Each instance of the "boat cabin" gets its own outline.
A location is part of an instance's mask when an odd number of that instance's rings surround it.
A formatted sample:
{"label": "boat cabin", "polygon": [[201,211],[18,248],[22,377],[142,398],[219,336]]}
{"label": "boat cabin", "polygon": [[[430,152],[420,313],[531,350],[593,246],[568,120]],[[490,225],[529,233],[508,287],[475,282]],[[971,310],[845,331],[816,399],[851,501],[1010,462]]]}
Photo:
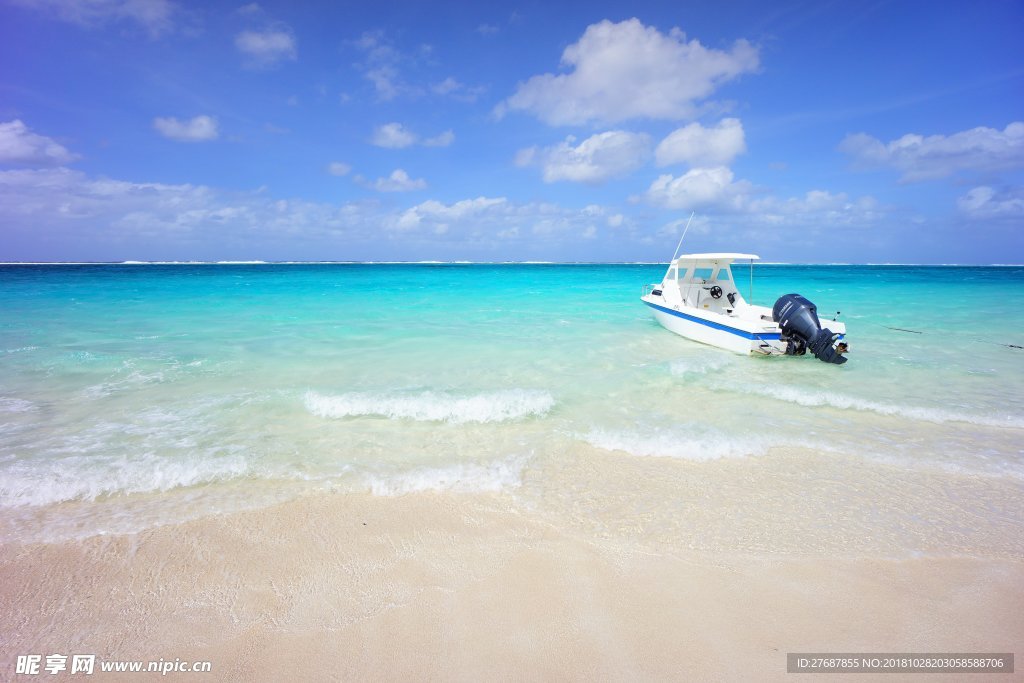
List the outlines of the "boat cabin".
{"label": "boat cabin", "polygon": [[669,306],[684,306],[729,314],[736,308],[746,304],[740,293],[731,269],[731,264],[737,260],[747,260],[751,262],[758,259],[757,255],[736,253],[683,254],[670,263],[662,282],[661,295]]}

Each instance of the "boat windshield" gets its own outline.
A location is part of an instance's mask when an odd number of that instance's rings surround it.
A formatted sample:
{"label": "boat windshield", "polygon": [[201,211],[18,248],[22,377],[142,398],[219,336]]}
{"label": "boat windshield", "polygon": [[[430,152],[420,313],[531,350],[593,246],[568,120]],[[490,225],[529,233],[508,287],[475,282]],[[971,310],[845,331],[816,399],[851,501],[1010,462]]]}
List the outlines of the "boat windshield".
{"label": "boat windshield", "polygon": [[716,281],[727,281],[731,280],[730,268],[728,264],[710,266],[701,264],[691,264],[681,263],[677,266],[670,267],[667,279],[676,279],[682,282],[702,283]]}

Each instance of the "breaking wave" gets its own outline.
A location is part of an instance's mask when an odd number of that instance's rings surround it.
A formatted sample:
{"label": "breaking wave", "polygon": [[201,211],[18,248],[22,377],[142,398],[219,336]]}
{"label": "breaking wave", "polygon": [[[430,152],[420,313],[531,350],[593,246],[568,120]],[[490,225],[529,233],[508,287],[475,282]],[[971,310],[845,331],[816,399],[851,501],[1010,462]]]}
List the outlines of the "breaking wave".
{"label": "breaking wave", "polygon": [[418,393],[348,393],[336,395],[325,395],[310,390],[305,396],[305,406],[309,412],[319,417],[334,418],[365,416],[456,423],[485,423],[510,421],[532,416],[545,416],[555,404],[554,398],[547,392],[515,389],[464,396],[455,396],[445,393],[429,391]]}
{"label": "breaking wave", "polygon": [[213,455],[199,453],[187,458],[170,458],[147,454],[131,458],[122,456],[80,455],[44,460],[17,460],[0,466],[0,507],[39,506],[71,501],[92,501],[104,496],[163,492],[177,488],[217,482],[246,476],[252,473],[250,465],[242,454]]}
{"label": "breaking wave", "polygon": [[615,430],[596,429],[580,437],[592,446],[611,451],[620,451],[637,456],[654,456],[678,458],[696,461],[705,461],[731,457],[764,456],[774,444],[766,440],[753,437],[733,436],[718,432],[700,432],[664,429],[655,431]]}
{"label": "breaking wave", "polygon": [[797,404],[806,407],[828,407],[844,410],[866,411],[889,416],[896,416],[936,423],[961,422],[983,426],[1024,428],[1024,419],[1009,414],[1004,417],[978,415],[954,411],[946,409],[899,405],[875,401],[829,392],[784,385],[732,385],[722,385],[722,388],[762,396]]}
{"label": "breaking wave", "polygon": [[30,412],[36,410],[37,406],[30,401],[13,397],[0,397],[0,412],[15,413]]}
{"label": "breaking wave", "polygon": [[527,458],[520,455],[489,463],[468,463],[439,467],[426,467],[398,473],[366,475],[363,482],[375,496],[397,496],[418,492],[447,492],[470,493],[495,492],[520,487]]}

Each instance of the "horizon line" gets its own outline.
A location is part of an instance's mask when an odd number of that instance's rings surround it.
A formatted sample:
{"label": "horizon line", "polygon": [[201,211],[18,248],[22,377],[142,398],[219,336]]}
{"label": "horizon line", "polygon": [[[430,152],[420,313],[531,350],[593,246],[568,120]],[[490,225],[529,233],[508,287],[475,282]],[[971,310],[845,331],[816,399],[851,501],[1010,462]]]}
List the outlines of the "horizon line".
{"label": "horizon line", "polygon": [[[668,265],[670,261],[548,261],[534,260],[512,261],[479,261],[459,260],[443,261],[430,259],[411,261],[374,260],[370,261],[302,261],[298,260],[272,261],[252,259],[248,260],[180,261],[157,260],[153,261],[135,260],[113,261],[0,261],[0,265]],[[872,266],[919,266],[942,267],[1024,267],[1024,263],[912,263],[891,261],[872,263],[856,263],[848,261],[759,261],[758,265],[808,265],[841,266],[861,265]]]}
{"label": "horizon line", "polygon": [[[526,260],[521,261],[419,260],[402,261],[394,260],[345,261],[339,260],[293,260],[277,261],[255,260],[180,261],[160,260],[124,260],[120,261],[0,261],[0,266],[101,265],[120,266],[143,265],[555,265],[560,266],[583,265],[668,265],[669,261],[560,261]],[[896,262],[864,263],[842,262],[781,262],[761,261],[756,265],[813,266],[896,266],[919,267],[1024,267],[1024,263],[916,263]]]}

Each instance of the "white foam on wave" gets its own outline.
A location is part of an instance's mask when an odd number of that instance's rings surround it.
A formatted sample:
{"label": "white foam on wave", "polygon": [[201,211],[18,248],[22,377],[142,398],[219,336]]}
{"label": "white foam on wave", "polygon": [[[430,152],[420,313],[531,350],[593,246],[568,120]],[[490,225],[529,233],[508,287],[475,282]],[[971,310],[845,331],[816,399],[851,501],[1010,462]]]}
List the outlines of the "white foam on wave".
{"label": "white foam on wave", "polygon": [[307,392],[304,399],[307,410],[318,417],[337,418],[367,416],[455,423],[485,423],[509,421],[532,416],[542,416],[548,413],[556,402],[548,392],[515,389],[462,396],[456,396],[445,393],[430,391],[415,393],[371,393],[355,392],[336,395],[326,395],[311,391]]}
{"label": "white foam on wave", "polygon": [[12,397],[0,397],[0,413],[22,413],[34,411],[38,408],[33,402],[23,399]]}
{"label": "white foam on wave", "polygon": [[116,379],[89,386],[82,390],[82,396],[92,399],[105,397],[120,391],[135,389],[147,385],[163,383],[166,378],[162,370],[150,372],[141,372],[137,370],[133,370],[127,374]]}
{"label": "white foam on wave", "polygon": [[763,456],[774,445],[768,441],[751,436],[732,436],[721,432],[673,429],[649,430],[616,430],[596,429],[578,437],[591,445],[609,451],[619,451],[638,456],[672,457],[696,461],[707,461],[730,457]]}
{"label": "white foam on wave", "polygon": [[178,488],[234,479],[252,474],[251,465],[241,453],[215,454],[200,452],[188,457],[170,458],[147,453],[136,456],[73,455],[44,461],[20,459],[0,466],[0,507],[39,506],[71,501],[93,501],[103,496],[163,492]]}
{"label": "white foam on wave", "polygon": [[13,348],[4,350],[4,353],[10,354],[15,353],[19,353],[31,351],[36,350],[40,347],[36,346],[25,346],[23,347]]}
{"label": "white foam on wave", "polygon": [[734,390],[780,400],[808,407],[828,407],[844,410],[866,411],[889,416],[895,416],[936,423],[961,422],[985,426],[1019,428],[1024,428],[1024,419],[1010,415],[1002,416],[985,416],[936,408],[890,404],[836,393],[787,385],[766,384],[762,385],[747,385],[731,384],[722,386],[723,389]]}
{"label": "white foam on wave", "polygon": [[364,477],[364,484],[375,496],[397,496],[419,492],[442,492],[473,493],[496,492],[519,487],[522,482],[522,474],[528,459],[524,456],[513,456],[508,458],[487,463],[463,463],[437,467],[426,467],[388,474],[376,473]]}

